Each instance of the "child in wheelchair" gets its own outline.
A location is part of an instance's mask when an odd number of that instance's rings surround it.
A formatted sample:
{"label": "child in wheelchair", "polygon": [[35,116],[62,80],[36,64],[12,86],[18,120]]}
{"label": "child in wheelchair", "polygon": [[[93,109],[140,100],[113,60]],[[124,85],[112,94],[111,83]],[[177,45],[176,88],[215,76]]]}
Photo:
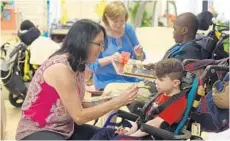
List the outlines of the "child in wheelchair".
{"label": "child in wheelchair", "polygon": [[[187,102],[186,95],[186,91],[181,91],[181,82],[184,70],[181,63],[175,59],[166,59],[157,63],[155,67],[155,74],[157,78],[156,81],[156,85],[158,92],[157,96],[151,99],[146,104],[143,109],[145,118],[144,117],[144,122],[148,125],[161,128],[167,130],[173,130],[174,125],[178,123],[181,119],[186,108]],[[128,139],[152,139],[153,137],[144,132],[140,131],[140,120],[137,120],[130,129],[125,128],[121,128],[117,130],[116,129],[104,128],[101,129],[90,139],[95,140],[105,140]]]}

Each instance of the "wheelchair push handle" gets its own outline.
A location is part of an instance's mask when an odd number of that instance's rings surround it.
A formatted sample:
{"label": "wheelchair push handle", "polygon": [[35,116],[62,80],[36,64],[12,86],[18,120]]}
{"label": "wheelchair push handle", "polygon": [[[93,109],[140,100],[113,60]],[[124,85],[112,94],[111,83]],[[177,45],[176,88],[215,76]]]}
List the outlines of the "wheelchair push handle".
{"label": "wheelchair push handle", "polygon": [[12,52],[11,52],[9,57],[11,58],[17,53],[21,50],[24,49],[22,50],[26,49],[27,45],[26,45],[22,42],[14,48]]}
{"label": "wheelchair push handle", "polygon": [[217,27],[223,28],[218,30],[217,31],[221,32],[225,31],[229,31],[229,26],[221,25],[219,25],[215,23],[213,23],[213,31],[216,31],[216,26]]}
{"label": "wheelchair push handle", "polygon": [[214,65],[210,65],[206,67],[205,71],[201,77],[202,81],[205,82],[206,82],[206,79],[207,81],[209,77],[208,76],[213,73],[217,73],[215,72],[220,71],[229,72],[229,66],[224,66]]}
{"label": "wheelchair push handle", "polygon": [[6,45],[10,45],[10,43],[8,42],[5,43],[1,45],[1,50],[4,50]]}

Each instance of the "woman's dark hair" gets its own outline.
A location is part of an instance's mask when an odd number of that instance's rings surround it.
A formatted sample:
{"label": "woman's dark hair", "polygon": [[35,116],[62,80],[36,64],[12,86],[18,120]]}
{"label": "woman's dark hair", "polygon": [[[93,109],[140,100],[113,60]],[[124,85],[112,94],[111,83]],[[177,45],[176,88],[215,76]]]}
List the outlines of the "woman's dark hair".
{"label": "woman's dark hair", "polygon": [[68,61],[73,71],[77,71],[82,72],[85,70],[85,67],[88,57],[89,46],[94,38],[102,31],[104,33],[105,45],[106,47],[107,43],[106,38],[106,33],[104,28],[99,24],[91,20],[85,19],[81,19],[83,20],[80,20],[75,23],[74,24],[69,31],[64,40],[61,48],[52,55],[51,57],[55,55],[67,53],[69,54]]}

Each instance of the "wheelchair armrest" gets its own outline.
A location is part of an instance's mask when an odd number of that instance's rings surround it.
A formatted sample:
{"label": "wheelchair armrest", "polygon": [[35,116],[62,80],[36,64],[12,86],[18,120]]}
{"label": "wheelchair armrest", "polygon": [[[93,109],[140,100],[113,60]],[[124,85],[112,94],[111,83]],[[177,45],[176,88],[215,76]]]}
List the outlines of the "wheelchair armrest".
{"label": "wheelchair armrest", "polygon": [[166,140],[174,140],[175,138],[174,134],[173,133],[163,129],[154,127],[143,123],[141,126],[141,131],[145,132],[153,136],[154,137]]}
{"label": "wheelchair armrest", "polygon": [[184,59],[182,63],[184,66],[190,63],[192,63],[198,61],[198,59],[186,59],[185,60]]}
{"label": "wheelchair armrest", "polygon": [[132,121],[136,121],[139,117],[138,115],[131,113],[121,110],[118,110],[117,112],[117,116],[122,118],[125,119]]}

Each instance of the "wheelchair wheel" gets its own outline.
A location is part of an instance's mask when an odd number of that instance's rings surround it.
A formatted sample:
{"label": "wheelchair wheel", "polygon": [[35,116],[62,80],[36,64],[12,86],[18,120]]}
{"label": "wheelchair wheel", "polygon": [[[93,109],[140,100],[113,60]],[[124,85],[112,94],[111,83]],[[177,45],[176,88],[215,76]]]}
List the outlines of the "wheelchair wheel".
{"label": "wheelchair wheel", "polygon": [[9,96],[9,100],[12,105],[16,107],[21,107],[24,101],[24,96],[16,94],[10,93]]}
{"label": "wheelchair wheel", "polygon": [[203,138],[198,136],[191,136],[190,140],[203,140]]}

